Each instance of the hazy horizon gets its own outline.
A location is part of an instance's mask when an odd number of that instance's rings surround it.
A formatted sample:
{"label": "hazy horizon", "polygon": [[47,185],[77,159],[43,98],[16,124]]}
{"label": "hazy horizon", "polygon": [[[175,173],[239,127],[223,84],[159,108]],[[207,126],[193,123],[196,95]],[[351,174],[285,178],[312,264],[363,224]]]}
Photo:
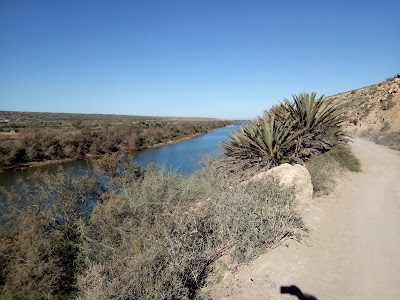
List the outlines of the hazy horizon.
{"label": "hazy horizon", "polygon": [[178,116],[156,115],[145,115],[123,114],[101,113],[88,113],[74,112],[70,112],[52,111],[54,112],[46,111],[28,111],[6,110],[0,110],[0,114],[1,112],[14,113],[27,113],[25,114],[34,113],[55,114],[68,114],[89,115],[113,115],[117,116],[142,117],[148,117],[164,118],[191,119],[207,119],[205,120],[212,119],[222,120],[235,121],[247,121],[251,119],[232,119],[216,118],[204,116],[198,116],[194,117],[189,115],[190,116]]}

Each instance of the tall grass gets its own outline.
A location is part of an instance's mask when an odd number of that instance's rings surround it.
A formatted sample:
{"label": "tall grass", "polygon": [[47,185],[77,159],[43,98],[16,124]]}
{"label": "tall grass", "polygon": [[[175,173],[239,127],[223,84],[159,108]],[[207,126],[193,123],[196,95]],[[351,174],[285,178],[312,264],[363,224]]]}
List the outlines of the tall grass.
{"label": "tall grass", "polygon": [[279,241],[282,237],[292,235],[295,229],[302,226],[300,217],[294,212],[292,194],[273,181],[240,185],[235,177],[227,179],[217,177],[208,169],[189,177],[182,177],[173,172],[151,168],[144,171],[118,157],[106,157],[97,164],[99,181],[94,181],[92,177],[84,174],[77,178],[73,178],[60,169],[57,174],[41,174],[33,179],[33,185],[22,187],[22,191],[6,192],[9,201],[5,208],[11,224],[0,233],[0,298],[5,299],[193,299],[198,288],[202,286],[210,263],[226,252],[239,262],[247,261]]}

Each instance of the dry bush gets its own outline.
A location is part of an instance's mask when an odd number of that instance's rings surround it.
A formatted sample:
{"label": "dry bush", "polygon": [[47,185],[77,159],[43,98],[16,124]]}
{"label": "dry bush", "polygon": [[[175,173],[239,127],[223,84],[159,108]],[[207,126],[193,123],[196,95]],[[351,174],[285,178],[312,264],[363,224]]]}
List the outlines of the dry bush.
{"label": "dry bush", "polygon": [[24,230],[17,233],[2,234],[0,246],[0,259],[2,262],[2,269],[1,271],[2,283],[0,287],[0,299],[52,299],[56,293],[61,283],[68,278],[63,278],[63,272],[62,263],[56,253],[57,250],[53,247],[57,246],[53,241],[53,236],[49,236],[45,234],[43,220],[39,220],[35,218],[27,218],[24,220],[30,224],[24,224]]}
{"label": "dry bush", "polygon": [[313,187],[314,195],[319,196],[328,194],[334,190],[336,183],[336,178],[342,174],[343,169],[337,161],[333,157],[329,157],[325,155],[320,155],[311,158],[305,165],[311,176]]}
{"label": "dry bush", "polygon": [[11,191],[2,191],[2,198],[6,198],[8,202],[2,202],[3,208],[0,256],[2,268],[0,272],[2,280],[0,287],[0,294],[2,299],[46,299],[63,298],[75,291],[75,276],[78,266],[80,234],[78,226],[87,213],[85,203],[92,197],[94,190],[94,180],[87,175],[73,176],[60,169],[55,173],[51,174],[42,172],[34,173],[28,182],[22,182],[18,189]]}
{"label": "dry bush", "polygon": [[400,132],[395,132],[390,131],[386,132],[377,132],[373,134],[372,134],[371,138],[375,143],[386,146],[392,149],[396,150],[400,150]]}
{"label": "dry bush", "polygon": [[120,157],[112,156],[96,162],[97,175],[79,174],[72,175],[61,171],[53,174],[38,174],[29,185],[21,186],[22,190],[8,193],[13,205],[7,207],[17,209],[16,225],[1,235],[0,276],[0,291],[3,298],[24,298],[24,293],[31,299],[75,298],[80,299],[193,299],[198,288],[202,286],[210,263],[224,253],[229,252],[239,262],[249,260],[286,236],[294,234],[294,229],[302,226],[300,219],[294,211],[291,192],[284,190],[275,182],[254,183],[242,185],[233,177],[228,179],[215,177],[212,168],[206,169],[192,176],[186,177],[152,167],[134,174],[135,167]]}
{"label": "dry bush", "polygon": [[102,292],[104,299],[188,299],[193,298],[195,291],[203,282],[206,269],[211,260],[216,257],[218,246],[218,241],[213,241],[213,224],[207,221],[207,219],[195,214],[186,214],[179,210],[179,214],[158,216],[152,226],[145,226],[119,248],[106,264],[94,263],[85,274],[78,278],[78,285],[80,292],[78,299],[94,299],[94,295]]}
{"label": "dry bush", "polygon": [[[284,191],[276,182],[260,183],[253,183],[246,186],[237,184],[231,187],[224,185],[214,177],[210,178],[204,173],[188,177],[181,177],[173,173],[162,172],[152,169],[144,173],[142,181],[128,187],[116,198],[109,202],[106,210],[95,211],[92,217],[93,226],[97,226],[96,232],[105,231],[102,236],[97,236],[97,245],[104,244],[113,253],[104,261],[104,255],[94,255],[87,271],[78,277],[79,299],[93,299],[97,297],[111,299],[192,299],[197,289],[202,285],[206,275],[208,265],[226,251],[232,251],[233,257],[240,262],[249,260],[280,240],[284,236],[292,235],[294,227],[301,227],[301,221],[292,208],[293,203],[290,191]],[[113,232],[114,240],[109,238],[110,228]],[[99,218],[99,211],[109,213]]]}
{"label": "dry bush", "polygon": [[339,145],[324,154],[312,157],[307,163],[306,166],[311,176],[314,191],[316,195],[322,195],[327,194],[333,191],[336,183],[336,179],[343,174],[344,170],[348,170],[354,172],[361,172],[361,164],[358,158],[355,157],[348,145]]}
{"label": "dry bush", "polygon": [[300,217],[294,212],[294,200],[292,191],[281,187],[276,181],[269,181],[267,182],[253,182],[246,185],[235,185],[228,189],[224,188],[219,190],[218,195],[214,198],[211,208],[215,222],[219,227],[218,231],[219,237],[224,243],[225,247],[232,250],[233,257],[240,262],[250,260],[262,252],[269,246],[276,244],[284,237],[293,235],[293,229],[302,227],[302,223]]}
{"label": "dry bush", "polygon": [[350,146],[346,145],[338,145],[326,153],[326,156],[331,157],[337,161],[343,168],[353,172],[360,172],[361,170],[361,163],[359,159],[352,153]]}

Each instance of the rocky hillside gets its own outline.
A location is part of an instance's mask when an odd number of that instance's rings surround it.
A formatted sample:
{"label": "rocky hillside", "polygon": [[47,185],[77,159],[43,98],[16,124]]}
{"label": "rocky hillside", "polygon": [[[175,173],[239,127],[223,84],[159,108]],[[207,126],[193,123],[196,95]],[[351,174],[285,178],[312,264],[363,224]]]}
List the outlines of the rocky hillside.
{"label": "rocky hillside", "polygon": [[339,103],[344,103],[347,109],[350,122],[348,128],[353,134],[362,134],[386,131],[400,131],[400,74],[378,84],[373,85],[327,97],[327,98]]}

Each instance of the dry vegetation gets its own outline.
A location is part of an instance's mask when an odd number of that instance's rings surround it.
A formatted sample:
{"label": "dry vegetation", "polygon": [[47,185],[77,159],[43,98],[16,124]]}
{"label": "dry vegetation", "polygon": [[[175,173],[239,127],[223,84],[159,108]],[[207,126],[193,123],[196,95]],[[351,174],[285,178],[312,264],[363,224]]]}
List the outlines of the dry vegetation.
{"label": "dry vegetation", "polygon": [[[212,160],[200,173],[186,177],[150,166],[145,171],[114,153],[95,161],[95,173],[69,174],[61,168],[54,173],[35,172],[28,182],[21,182],[17,188],[11,191],[3,190],[1,197],[8,200],[3,203],[0,238],[0,299],[194,299],[197,291],[204,283],[210,264],[222,255],[227,254],[238,263],[249,261],[269,247],[278,243],[282,238],[296,235],[303,226],[300,217],[294,208],[294,196],[291,190],[284,189],[275,182],[253,182],[243,185],[239,176],[219,177]],[[331,163],[339,168],[341,163],[351,169],[359,168],[359,164],[349,153],[349,149],[345,147],[332,150],[309,161],[308,167],[317,191],[322,191],[330,185],[321,186],[313,180],[326,180],[332,177]]]}
{"label": "dry vegetation", "polygon": [[313,185],[314,195],[318,196],[328,194],[334,191],[336,181],[339,176],[342,176],[344,171],[359,172],[361,171],[361,165],[359,160],[354,155],[348,145],[339,145],[324,154],[312,157],[305,165],[311,176],[312,183]]}
{"label": "dry vegetation", "polygon": [[346,113],[349,121],[346,127],[349,132],[353,134],[368,138],[378,143],[394,149],[400,150],[400,73],[392,78],[388,78],[385,82],[328,97],[326,97],[336,103],[340,103],[346,107]]}
{"label": "dry vegetation", "polygon": [[[286,161],[307,163],[316,193],[324,193],[332,189],[332,175],[344,168],[354,171],[360,171],[359,162],[345,144],[347,138],[340,125],[343,121],[342,111],[312,94],[302,94],[292,102],[288,100],[267,112],[261,118],[246,126],[227,141],[223,158],[209,161],[200,172],[186,177],[150,166],[144,170],[115,153],[131,147],[129,138],[136,129],[144,130],[137,136],[153,141],[164,131],[174,132],[177,124],[185,124],[185,130],[199,131],[193,126],[207,123],[149,123],[101,125],[100,130],[88,129],[88,136],[83,133],[88,126],[76,127],[77,133],[68,133],[62,138],[82,136],[83,140],[62,144],[61,150],[69,149],[66,145],[75,145],[71,153],[76,153],[77,149],[89,149],[87,153],[106,153],[103,157],[94,162],[95,170],[70,174],[61,168],[55,173],[35,172],[28,182],[22,182],[13,190],[1,190],[2,206],[0,241],[0,299],[194,299],[199,288],[203,286],[210,267],[214,261],[223,255],[228,255],[237,263],[249,261],[269,247],[280,242],[282,238],[296,235],[304,227],[295,207],[293,191],[284,188],[273,180],[243,184],[243,175],[250,170],[258,170],[272,167]],[[39,135],[30,136],[30,146],[39,141],[48,150],[55,142],[48,136]],[[88,144],[83,137],[95,135]]]}
{"label": "dry vegetation", "polygon": [[111,123],[138,122],[177,122],[184,121],[188,122],[207,121],[211,121],[216,120],[211,118],[179,117],[165,117],[143,116],[124,115],[102,114],[85,114],[63,113],[31,112],[0,111],[0,131],[7,132],[11,130],[23,130],[24,128],[37,127],[55,128],[72,129],[77,125],[99,125]]}
{"label": "dry vegetation", "polygon": [[395,150],[400,150],[400,130],[399,132],[385,131],[378,131],[380,132],[375,132],[369,135],[367,135],[370,139],[378,144],[383,145]]}
{"label": "dry vegetation", "polygon": [[114,155],[104,157],[97,162],[97,173],[74,177],[60,169],[56,174],[34,174],[29,185],[22,185],[18,191],[10,192],[3,191],[9,200],[3,209],[4,227],[0,237],[0,299],[193,299],[197,289],[203,285],[209,264],[223,253],[229,253],[239,262],[248,260],[277,242],[283,237],[292,235],[295,228],[301,227],[301,220],[293,209],[293,195],[274,182],[254,183],[245,186],[238,184],[234,177],[229,179],[217,177],[212,166],[204,169],[202,173],[187,177],[183,177],[150,167],[145,171]]}
{"label": "dry vegetation", "polygon": [[4,131],[10,131],[0,135],[0,170],[32,162],[38,162],[69,159],[80,159],[89,155],[93,156],[109,153],[140,150],[153,145],[179,139],[225,126],[230,122],[217,120],[187,121],[189,117],[179,121],[172,119],[161,118],[157,121],[149,121],[144,117],[131,117],[132,121],[128,121],[129,116],[60,114],[36,113],[11,113],[10,117],[4,112],[2,112],[4,118],[13,117],[2,124]]}

